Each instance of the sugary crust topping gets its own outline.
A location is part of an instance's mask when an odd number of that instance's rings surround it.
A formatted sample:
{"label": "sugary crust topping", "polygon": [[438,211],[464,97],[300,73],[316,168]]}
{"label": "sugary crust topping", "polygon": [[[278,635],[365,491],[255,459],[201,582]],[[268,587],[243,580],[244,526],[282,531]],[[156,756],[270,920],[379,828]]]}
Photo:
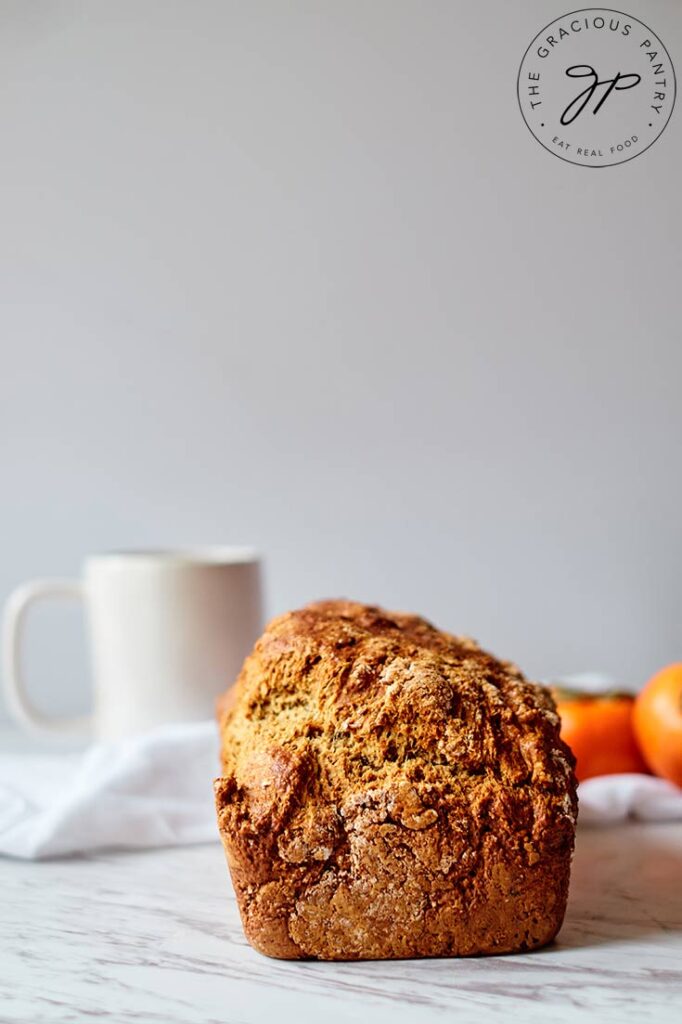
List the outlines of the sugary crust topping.
{"label": "sugary crust topping", "polygon": [[[525,680],[519,669],[484,652],[473,640],[440,631],[420,617],[347,601],[321,601],[273,619],[245,663],[233,696],[221,714],[223,777],[217,784],[218,818],[248,931],[273,933],[275,955],[332,955],[324,944],[313,950],[311,906],[335,901],[356,907],[363,884],[382,885],[382,865],[399,856],[411,858],[410,885],[432,887],[436,878],[449,891],[484,873],[490,886],[498,866],[489,861],[493,845],[507,863],[530,871],[539,862],[563,864],[566,884],[577,808],[572,755],[559,738],[557,713],[548,691]],[[264,910],[264,892],[274,911]]]}
{"label": "sugary crust topping", "polygon": [[[355,782],[364,786],[368,777],[443,775],[469,780],[486,772],[513,785],[533,783],[553,789],[566,787],[570,779],[570,753],[558,737],[558,718],[550,694],[543,688],[527,682],[517,668],[482,651],[473,640],[443,633],[418,616],[386,612],[379,608],[346,601],[322,601],[274,619],[248,659],[237,685],[234,706],[222,719],[224,768],[244,783],[263,767],[266,749],[317,755],[321,786],[346,792]],[[275,783],[280,761],[274,754],[270,772]]]}

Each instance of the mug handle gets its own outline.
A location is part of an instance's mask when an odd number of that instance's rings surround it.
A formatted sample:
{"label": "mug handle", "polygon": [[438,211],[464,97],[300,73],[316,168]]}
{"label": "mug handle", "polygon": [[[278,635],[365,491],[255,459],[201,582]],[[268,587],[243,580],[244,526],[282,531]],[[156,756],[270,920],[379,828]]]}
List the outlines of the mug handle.
{"label": "mug handle", "polygon": [[21,663],[21,649],[26,615],[31,605],[44,598],[56,597],[82,600],[84,596],[82,584],[77,581],[62,579],[49,580],[37,580],[21,585],[13,591],[5,603],[3,622],[3,660],[4,690],[9,709],[20,724],[35,732],[64,735],[83,734],[91,725],[92,715],[67,718],[61,718],[44,715],[33,706],[27,695]]}

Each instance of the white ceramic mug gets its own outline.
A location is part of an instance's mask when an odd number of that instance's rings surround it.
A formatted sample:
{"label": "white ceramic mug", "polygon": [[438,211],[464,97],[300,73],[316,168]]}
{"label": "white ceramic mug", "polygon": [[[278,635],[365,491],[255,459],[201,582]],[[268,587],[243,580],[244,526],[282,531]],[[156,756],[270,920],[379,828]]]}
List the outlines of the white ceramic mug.
{"label": "white ceramic mug", "polygon": [[[97,738],[109,739],[140,732],[163,723],[203,719],[214,715],[216,698],[235,679],[263,624],[261,574],[258,556],[248,548],[212,548],[193,551],[123,552],[98,555],[86,559],[82,580],[40,580],[24,584],[12,593],[5,606],[3,644],[5,689],[9,706],[20,723],[33,730],[54,733],[92,732]],[[37,712],[28,699],[21,669],[21,642],[26,613],[33,603],[46,597],[75,598],[84,600],[93,666],[94,706],[92,714],[82,718],[54,719]]]}

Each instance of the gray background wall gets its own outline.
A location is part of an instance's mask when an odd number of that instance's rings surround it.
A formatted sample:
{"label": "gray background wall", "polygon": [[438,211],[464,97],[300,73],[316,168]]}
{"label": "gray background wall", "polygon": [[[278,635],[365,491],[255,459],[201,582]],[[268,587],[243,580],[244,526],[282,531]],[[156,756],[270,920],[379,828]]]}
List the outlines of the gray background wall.
{"label": "gray background wall", "polygon": [[[530,37],[571,5],[552,1],[359,0],[276,2],[3,0],[0,4],[0,411],[2,475],[0,593],[31,575],[74,574],[84,553],[102,548],[205,542],[254,542],[266,553],[271,613],[318,596],[344,594],[422,612],[444,626],[471,634],[537,676],[599,667],[634,685],[663,662],[682,658],[680,249],[682,110],[653,148],[637,160],[606,170],[588,170],[554,159],[529,136],[517,106],[514,79]],[[71,712],[88,701],[78,613],[54,606],[35,613],[29,636],[29,671],[41,706]],[[628,0],[627,12],[653,24],[682,72],[682,12],[675,0]]]}

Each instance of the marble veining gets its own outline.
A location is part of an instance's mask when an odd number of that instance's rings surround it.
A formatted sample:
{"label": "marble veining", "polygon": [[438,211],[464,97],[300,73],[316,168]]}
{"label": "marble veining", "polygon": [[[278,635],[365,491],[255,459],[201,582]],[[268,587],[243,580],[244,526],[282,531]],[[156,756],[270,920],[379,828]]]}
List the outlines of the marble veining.
{"label": "marble veining", "polygon": [[460,1024],[522,1020],[526,1022],[665,1022],[682,1019],[682,825],[625,825],[613,829],[579,830],[567,919],[555,945],[531,954],[492,958],[335,964],[272,961],[251,950],[244,938],[219,844],[139,853],[111,853],[43,863],[0,861],[2,908],[0,915],[0,1021],[4,1024],[98,1020],[174,1024],[251,1024],[262,1021],[322,1022],[328,1024],[366,1020],[383,1024],[456,1020]]}

